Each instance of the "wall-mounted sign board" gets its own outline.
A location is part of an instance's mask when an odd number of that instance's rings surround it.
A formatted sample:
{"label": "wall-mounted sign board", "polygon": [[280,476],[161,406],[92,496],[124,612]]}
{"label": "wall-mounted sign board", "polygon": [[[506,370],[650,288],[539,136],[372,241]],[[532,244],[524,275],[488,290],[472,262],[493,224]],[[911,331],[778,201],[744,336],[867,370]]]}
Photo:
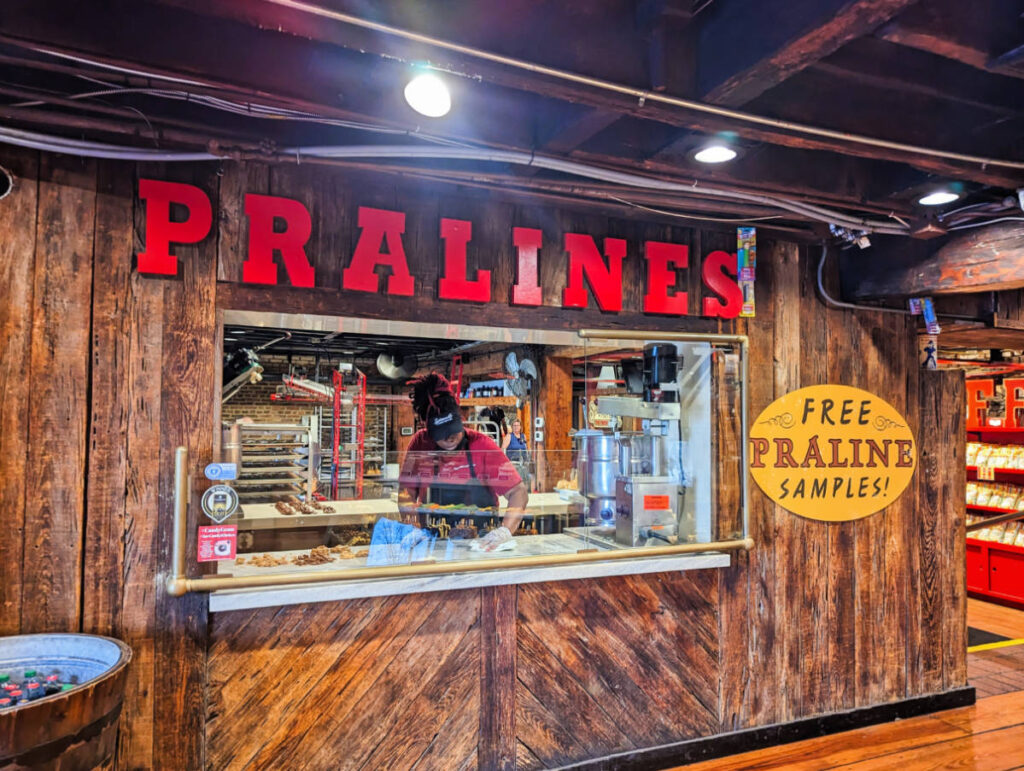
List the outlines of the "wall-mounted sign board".
{"label": "wall-mounted sign board", "polygon": [[799,516],[826,521],[845,521],[858,519],[880,511],[899,497],[909,484],[917,464],[916,442],[906,419],[887,402],[866,391],[843,385],[822,385],[803,388],[785,395],[768,406],[753,422],[750,432],[750,469],[755,482],[776,503]]}

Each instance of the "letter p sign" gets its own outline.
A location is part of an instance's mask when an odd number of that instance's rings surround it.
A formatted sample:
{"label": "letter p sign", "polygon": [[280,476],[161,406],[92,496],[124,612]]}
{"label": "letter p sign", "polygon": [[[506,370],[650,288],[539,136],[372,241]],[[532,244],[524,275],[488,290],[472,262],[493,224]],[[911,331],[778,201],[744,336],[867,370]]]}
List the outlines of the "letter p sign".
{"label": "letter p sign", "polygon": [[[212,223],[212,209],[208,196],[200,189],[188,184],[141,179],[139,183],[139,197],[146,201],[146,227],[144,251],[138,254],[137,270],[141,273],[177,275],[177,256],[170,254],[170,243],[195,243],[201,240],[209,233]],[[170,222],[170,208],[172,201],[188,208],[188,217],[183,222]]]}

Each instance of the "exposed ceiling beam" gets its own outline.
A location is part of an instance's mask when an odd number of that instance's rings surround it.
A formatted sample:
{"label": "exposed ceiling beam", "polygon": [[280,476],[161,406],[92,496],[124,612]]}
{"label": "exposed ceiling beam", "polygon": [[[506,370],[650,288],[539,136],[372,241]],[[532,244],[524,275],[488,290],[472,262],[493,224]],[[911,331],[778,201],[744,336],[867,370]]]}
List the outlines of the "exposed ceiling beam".
{"label": "exposed ceiling beam", "polygon": [[869,3],[858,0],[749,0],[717,4],[701,17],[698,51],[698,89],[705,101],[728,106],[743,105],[810,65],[831,54],[853,39],[863,36],[914,4],[918,0],[875,0]]}
{"label": "exposed ceiling beam", "polygon": [[[361,34],[359,30],[321,21],[314,26],[320,45],[280,32],[230,25],[215,18],[190,16],[179,9],[131,4],[132,30],[121,23],[126,8],[102,6],[85,8],[65,0],[9,0],[0,19],[0,35],[23,42],[46,44],[58,50],[201,79],[205,82],[244,88],[276,100],[333,115],[365,120],[367,114],[338,107],[338,91],[364,81],[368,73],[396,66],[397,59],[368,60],[362,50],[388,57],[409,58],[409,48],[386,36]],[[750,139],[787,146],[905,162],[929,172],[1012,188],[1024,180],[1024,174],[880,148],[851,144],[839,139],[793,135],[786,132],[693,113],[649,102],[642,106],[627,97],[477,61],[449,62],[450,67],[501,85],[549,99],[557,99],[707,132],[731,129]],[[522,126],[502,127],[507,122],[476,113],[472,120],[476,142],[485,137],[492,146],[501,146],[502,136],[513,143]],[[266,4],[240,4],[206,0],[208,11],[248,17]],[[379,124],[401,126],[392,113],[377,114]],[[231,39],[230,51],[217,42]],[[481,129],[478,120],[494,123]],[[354,68],[353,55],[362,63]]]}
{"label": "exposed ceiling beam", "polygon": [[621,117],[621,113],[595,108],[589,108],[557,126],[550,136],[542,138],[539,148],[541,152],[556,154],[568,153],[581,145],[614,123]]}
{"label": "exposed ceiling beam", "polygon": [[863,84],[881,90],[928,97],[992,114],[1011,116],[1024,116],[1024,85],[1013,79],[982,72],[934,54],[905,47],[869,36],[853,42],[826,59],[811,66],[814,71],[825,73],[847,83]]}
{"label": "exposed ceiling beam", "polygon": [[902,296],[919,296],[1004,290],[1024,287],[1024,222],[1011,222],[976,228],[953,235],[938,249],[923,259],[908,254],[907,243],[895,244],[881,242],[869,252],[856,256],[856,275],[844,283],[847,293],[858,299],[872,299]]}
{"label": "exposed ceiling beam", "polygon": [[[906,163],[928,172],[960,179],[968,179],[990,185],[1013,187],[1024,182],[1024,172],[964,163],[922,154],[866,145],[835,138],[798,134],[649,101],[640,104],[631,97],[550,77],[546,77],[478,59],[464,59],[444,50],[418,50],[400,39],[301,13],[282,14],[281,8],[265,3],[239,3],[232,0],[201,0],[203,12],[228,17],[251,24],[270,25],[282,32],[307,36],[319,41],[361,52],[377,54],[390,61],[409,61],[428,53],[431,62],[442,69],[509,88],[627,115],[631,115],[708,133],[731,131],[752,140],[811,150],[822,150],[869,158]],[[200,0],[166,0],[187,6],[196,6]],[[876,0],[887,8],[898,0]],[[715,3],[707,13],[718,7]]]}
{"label": "exposed ceiling beam", "polygon": [[998,2],[964,2],[960,0],[930,0],[910,10],[899,18],[881,28],[876,35],[884,40],[924,51],[969,65],[980,70],[997,71],[1002,74],[1019,78],[1024,77],[1024,70],[994,66],[993,61],[1021,43],[1022,27],[1020,3],[1013,0]]}

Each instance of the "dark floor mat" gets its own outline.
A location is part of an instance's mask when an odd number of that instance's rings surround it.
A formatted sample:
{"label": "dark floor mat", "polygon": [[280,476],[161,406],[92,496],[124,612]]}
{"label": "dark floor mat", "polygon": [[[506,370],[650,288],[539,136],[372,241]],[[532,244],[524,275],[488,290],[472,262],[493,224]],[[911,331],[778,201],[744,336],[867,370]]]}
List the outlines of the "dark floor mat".
{"label": "dark floor mat", "polygon": [[1010,638],[990,632],[968,626],[968,648],[980,645],[1008,640]]}

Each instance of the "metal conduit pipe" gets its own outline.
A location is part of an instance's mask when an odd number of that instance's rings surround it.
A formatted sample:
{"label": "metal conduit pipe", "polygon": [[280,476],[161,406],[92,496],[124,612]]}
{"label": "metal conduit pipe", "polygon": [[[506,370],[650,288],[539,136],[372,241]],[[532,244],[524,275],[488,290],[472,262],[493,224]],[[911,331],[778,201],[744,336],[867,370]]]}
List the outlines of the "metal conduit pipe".
{"label": "metal conduit pipe", "polygon": [[[819,136],[910,153],[965,162],[984,166],[991,165],[1024,170],[1024,161],[999,159],[928,148],[771,118],[619,84],[506,56],[368,20],[299,0],[268,0],[270,3],[345,24],[355,26],[463,55],[569,82],[636,98],[641,106],[646,102],[655,102],[694,111],[809,135]],[[435,70],[444,71],[442,67],[432,66]]]}
{"label": "metal conduit pipe", "polygon": [[[279,160],[300,160],[304,157],[362,159],[371,158],[385,159],[404,158],[481,161],[539,167],[572,175],[640,188],[700,195],[751,202],[793,212],[813,220],[868,232],[895,235],[908,235],[908,228],[883,221],[862,218],[784,198],[707,187],[697,183],[687,184],[660,180],[636,174],[611,170],[519,151],[504,151],[468,148],[379,145],[354,145],[350,146],[320,146],[287,148],[275,157]],[[139,161],[196,161],[219,160],[220,156],[207,152],[179,152],[120,147],[94,142],[64,139],[0,126],[0,141],[34,149],[103,158]]]}
{"label": "metal conduit pipe", "polygon": [[[910,315],[910,311],[907,309],[849,303],[838,300],[829,295],[823,284],[823,271],[828,252],[828,242],[822,242],[822,251],[817,270],[817,288],[822,301],[830,307],[837,309],[875,311]],[[936,313],[938,317],[949,319],[984,323],[984,319],[970,316],[942,313]]]}

